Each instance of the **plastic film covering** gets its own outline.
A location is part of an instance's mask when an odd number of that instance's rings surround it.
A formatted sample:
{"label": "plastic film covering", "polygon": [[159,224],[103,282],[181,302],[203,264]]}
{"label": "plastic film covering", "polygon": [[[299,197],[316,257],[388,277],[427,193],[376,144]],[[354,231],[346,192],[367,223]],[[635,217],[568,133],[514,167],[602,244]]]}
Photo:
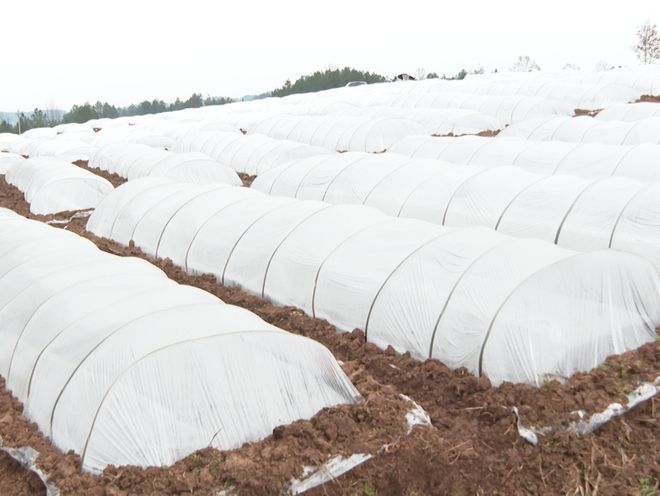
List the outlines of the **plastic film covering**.
{"label": "plastic film covering", "polygon": [[[467,367],[471,372],[488,374],[495,383],[511,380],[540,384],[546,375],[562,375],[593,367],[613,352],[619,353],[655,339],[655,327],[660,321],[660,275],[645,258],[612,250],[587,254],[567,250],[538,240],[513,238],[485,228],[448,228],[413,219],[396,219],[363,205],[334,205],[265,195],[250,188],[212,189],[191,185],[173,195],[163,194],[157,205],[128,214],[132,204],[115,199],[129,183],[118,188],[92,215],[87,228],[99,236],[113,236],[119,214],[127,219],[135,244],[160,258],[168,257],[189,272],[213,274],[221,283],[237,285],[278,303],[296,306],[311,315],[326,319],[342,330],[364,329],[368,340],[382,347],[389,345],[420,358],[436,357],[455,367]],[[530,288],[564,306],[580,308],[562,313],[561,317],[539,308],[533,321],[517,322],[512,302],[527,301],[517,292]],[[529,339],[539,339],[538,350],[553,341],[552,357],[521,371],[518,364],[531,362],[517,353],[526,353]],[[590,336],[570,338],[592,312],[600,338],[592,342]],[[507,340],[507,354],[499,353],[497,364],[483,358],[492,345],[504,349],[501,339]],[[151,197],[153,185],[145,182],[143,192]],[[579,344],[580,358],[570,358]],[[135,183],[130,196],[140,197]],[[515,332],[520,341],[510,341]],[[557,277],[544,277],[549,271]]]}
{"label": "plastic film covering", "polygon": [[30,211],[35,214],[50,214],[58,212],[94,208],[114,187],[105,179],[65,161],[57,159],[40,157],[28,159],[10,166],[5,175],[6,181],[19,189],[24,195],[25,199],[30,205]]}
{"label": "plastic film covering", "polygon": [[25,405],[25,412],[60,450],[79,453],[84,470],[99,472],[108,465],[162,466],[171,464],[204,446],[228,450],[269,435],[276,426],[312,416],[323,407],[358,401],[359,395],[328,350],[317,342],[276,329],[245,309],[225,304],[209,293],[171,281],[156,267],[141,259],[117,257],[100,251],[90,242],[71,233],[28,220],[2,208],[0,212],[0,352],[0,371],[12,393]]}
{"label": "plastic film covering", "polygon": [[610,70],[589,72],[578,72],[570,76],[575,82],[593,85],[610,84],[620,84],[629,86],[633,88],[643,95],[660,95],[660,71],[652,65],[644,65],[644,66],[625,68],[619,68]]}
{"label": "plastic film covering", "polygon": [[630,122],[606,121],[587,116],[582,116],[573,118],[561,117],[549,119],[532,119],[512,125],[501,132],[500,137],[519,137],[526,140],[559,141],[582,143],[592,142],[613,145],[630,145],[646,143],[655,144],[660,144],[660,117],[650,117]]}
{"label": "plastic film covering", "polygon": [[[427,134],[436,135],[449,135],[476,134],[489,131],[493,132],[504,128],[504,123],[495,117],[470,109],[401,108],[387,107],[359,107],[352,105],[343,105],[336,108],[326,108],[319,114],[338,114],[363,116],[367,115],[373,118],[391,118],[415,121],[423,127]],[[289,112],[295,113],[296,108],[289,108]],[[305,109],[307,113],[314,110]]]}
{"label": "plastic film covering", "polygon": [[64,135],[59,135],[56,139],[43,138],[39,138],[32,140],[21,147],[18,151],[23,155],[31,157],[52,157],[71,162],[79,160],[88,160],[90,156],[95,152],[97,148],[74,138],[68,138]]}
{"label": "plastic film covering", "polygon": [[189,133],[174,144],[172,150],[176,152],[197,152],[205,154],[222,164],[225,164],[237,171],[253,175],[257,175],[294,159],[330,153],[326,148],[304,144],[295,141],[275,139],[267,136],[256,134],[243,135],[235,133],[205,132]]}
{"label": "plastic film covering", "polygon": [[201,153],[175,153],[154,148],[144,145],[125,143],[104,145],[90,158],[89,165],[104,170],[118,174],[130,180],[141,177],[154,176],[168,177],[175,180],[200,184],[221,183],[232,185],[240,185],[241,181],[235,171],[229,167],[216,161]]}
{"label": "plastic film covering", "polygon": [[25,161],[25,158],[19,155],[12,153],[4,152],[0,152],[0,174],[5,175],[11,166],[17,165]]}
{"label": "plastic film covering", "polygon": [[296,141],[322,147],[332,151],[360,151],[372,153],[385,151],[395,142],[405,136],[424,133],[425,129],[418,123],[409,119],[384,117],[360,117],[341,115],[333,115],[313,116],[280,114],[266,119],[253,127],[250,131],[256,133],[267,135],[273,138]]}
{"label": "plastic film covering", "polygon": [[614,104],[624,104],[638,99],[643,93],[627,85],[614,83],[594,84],[578,83],[571,81],[543,78],[535,80],[527,80],[519,77],[515,77],[510,80],[495,81],[485,84],[476,79],[466,81],[464,88],[466,92],[491,95],[524,95],[544,98],[548,100],[563,102],[576,109],[600,109],[607,105]]}
{"label": "plastic film covering", "polygon": [[438,108],[471,109],[494,117],[507,124],[523,121],[527,119],[566,115],[570,115],[574,112],[570,105],[551,101],[538,97],[532,97],[517,95],[503,96],[480,95],[461,92],[459,88],[454,88],[455,91],[421,91],[408,94],[391,94],[369,95],[364,97],[358,103],[364,106],[381,106],[411,108]]}
{"label": "plastic film covering", "polygon": [[549,175],[532,174],[517,167],[506,166],[489,168],[455,165],[431,159],[415,159],[392,153],[374,155],[354,152],[342,154],[308,158],[295,161],[261,175],[252,183],[252,188],[270,194],[309,200],[320,200],[334,204],[361,204],[376,208],[389,215],[415,218],[451,227],[484,226],[512,236],[540,239],[581,251],[613,247],[645,256],[660,270],[660,197],[647,192],[657,190],[654,185],[626,178],[582,178],[563,174]]}
{"label": "plastic film covering", "polygon": [[514,165],[539,174],[566,174],[584,177],[620,176],[646,181],[660,180],[660,146],[652,144],[624,145],[606,145],[598,143],[571,143],[556,141],[528,141],[520,138],[508,137],[499,137],[495,139],[473,136],[467,136],[456,138],[436,138],[425,136],[409,136],[394,144],[388,151],[416,158],[427,158],[438,159],[454,163],[488,167],[504,165]]}
{"label": "plastic film covering", "polygon": [[597,120],[610,121],[618,121],[631,122],[653,117],[660,117],[660,105],[652,102],[642,102],[631,104],[619,104],[607,106],[594,116]]}
{"label": "plastic film covering", "polygon": [[13,143],[24,140],[21,136],[13,133],[0,133],[0,152],[10,152],[10,149]]}

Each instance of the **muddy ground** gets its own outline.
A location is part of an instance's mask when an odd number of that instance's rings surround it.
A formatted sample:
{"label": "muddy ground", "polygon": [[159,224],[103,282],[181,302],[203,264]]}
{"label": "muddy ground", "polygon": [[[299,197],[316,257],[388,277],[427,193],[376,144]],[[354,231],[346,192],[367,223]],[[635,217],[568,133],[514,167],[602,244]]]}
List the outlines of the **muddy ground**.
{"label": "muddy ground", "polygon": [[635,103],[639,102],[643,102],[660,103],[660,95],[642,95]]}
{"label": "muddy ground", "polygon": [[250,175],[246,173],[240,172],[238,173],[237,173],[239,177],[243,183],[244,186],[249,187],[250,187],[253,182],[256,178],[258,176],[254,175]]}
{"label": "muddy ground", "polygon": [[[653,381],[660,371],[660,345],[659,341],[610,360],[590,373],[577,374],[564,384],[552,381],[539,388],[508,384],[493,389],[486,378],[477,378],[462,369],[452,371],[434,359],[423,362],[365,343],[362,332],[339,333],[325,321],[311,318],[294,308],[276,306],[237,288],[218,285],[212,276],[189,276],[166,260],[153,261],[176,281],[205,289],[226,301],[252,310],[270,323],[321,342],[333,352],[365,399],[362,404],[325,409],[312,419],[276,429],[269,438],[226,453],[207,448],[167,468],[108,467],[100,476],[80,473],[78,455],[59,453],[21,413],[21,406],[3,386],[0,390],[0,433],[6,446],[32,446],[41,453],[37,462],[64,494],[116,495],[139,494],[215,494],[223,488],[237,487],[241,494],[281,494],[291,477],[300,477],[302,465],[317,465],[337,454],[370,453],[376,456],[357,468],[308,494],[407,495],[545,494],[612,495],[657,495],[660,470],[657,398],[649,401],[583,438],[565,431],[560,427],[577,418],[572,412],[582,409],[591,414],[616,401],[621,402],[642,381]],[[0,458],[0,494],[32,494],[34,478],[5,458]],[[101,249],[118,255],[145,256],[137,249],[94,237],[85,231],[85,219],[77,218],[63,226],[94,241]],[[556,430],[540,437],[538,448],[519,437],[511,407],[517,406],[524,426],[556,426]],[[400,396],[409,396],[429,413],[433,425],[417,427],[407,436],[404,415],[412,405]],[[21,193],[0,178],[0,205],[32,217]],[[38,219],[70,218],[70,213]]]}
{"label": "muddy ground", "polygon": [[119,186],[127,181],[127,179],[115,173],[108,172],[98,168],[88,166],[88,161],[84,160],[79,160],[72,163],[78,166],[106,179],[115,187]]}
{"label": "muddy ground", "polygon": [[592,110],[576,108],[575,110],[574,108],[574,117],[585,116],[594,117],[603,109],[592,109]]}
{"label": "muddy ground", "polygon": [[454,134],[453,132],[446,134],[433,134],[432,137],[457,137],[468,136],[491,137],[495,137],[502,131],[499,129],[496,130],[489,130],[481,131],[475,134],[471,133]]}

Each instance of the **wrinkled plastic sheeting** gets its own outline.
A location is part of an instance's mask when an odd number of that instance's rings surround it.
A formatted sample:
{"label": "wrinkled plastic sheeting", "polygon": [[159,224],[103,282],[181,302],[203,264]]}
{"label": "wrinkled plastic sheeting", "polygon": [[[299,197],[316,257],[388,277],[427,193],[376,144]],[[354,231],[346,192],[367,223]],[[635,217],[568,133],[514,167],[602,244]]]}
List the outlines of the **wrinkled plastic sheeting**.
{"label": "wrinkled plastic sheeting", "polygon": [[0,446],[0,451],[5,453],[17,462],[24,468],[30,472],[34,473],[42,482],[46,491],[46,496],[60,496],[60,490],[53,482],[49,481],[47,476],[36,465],[36,461],[39,454],[34,448],[28,446],[16,448],[9,448]]}
{"label": "wrinkled plastic sheeting", "polygon": [[400,397],[409,402],[412,403],[412,408],[406,413],[407,430],[406,435],[410,435],[412,432],[415,426],[428,426],[432,425],[431,419],[428,413],[417,403],[409,397],[400,393]]}
{"label": "wrinkled plastic sheeting", "polygon": [[373,457],[371,454],[354,454],[348,457],[338,455],[332,458],[320,467],[316,468],[312,467],[304,467],[302,480],[293,479],[289,488],[290,494],[295,495],[301,494],[316,487],[331,481],[349,471]]}
{"label": "wrinkled plastic sheeting", "polygon": [[[598,429],[614,418],[623,415],[640,404],[651,399],[657,394],[660,389],[660,376],[652,383],[643,383],[631,393],[626,396],[628,400],[625,406],[619,403],[611,403],[605,410],[595,413],[585,420],[586,413],[582,410],[575,412],[580,418],[577,422],[571,422],[568,428],[562,429],[579,435],[586,435],[591,433]],[[545,434],[559,429],[549,426],[540,428],[534,427],[527,427],[522,424],[517,406],[512,408],[515,417],[518,433],[521,437],[534,446],[538,446],[538,438],[537,434]]]}
{"label": "wrinkled plastic sheeting", "polygon": [[[612,403],[604,411],[593,414],[586,422],[582,417],[577,423],[573,423],[569,429],[581,435],[588,434],[598,429],[615,417],[623,415],[638,405],[654,397],[660,389],[660,376],[652,383],[643,383],[631,393],[627,395],[627,403],[625,406],[618,403]],[[581,417],[584,416],[583,412],[578,412]]]}
{"label": "wrinkled plastic sheeting", "polygon": [[86,210],[77,212],[71,216],[67,219],[54,219],[46,222],[46,224],[55,226],[67,224],[76,219],[81,218],[86,218],[90,216],[93,210]]}
{"label": "wrinkled plastic sheeting", "polygon": [[[301,479],[293,479],[289,489],[291,494],[295,495],[300,494],[326,483],[340,476],[372,458],[372,454],[357,453],[347,457],[340,455],[336,455],[320,467],[315,467],[307,466],[303,468],[303,475]],[[400,397],[411,404],[411,408],[405,415],[407,425],[406,436],[411,434],[415,426],[432,426],[430,416],[422,407],[409,397],[400,393]],[[387,444],[378,451],[386,448]]]}

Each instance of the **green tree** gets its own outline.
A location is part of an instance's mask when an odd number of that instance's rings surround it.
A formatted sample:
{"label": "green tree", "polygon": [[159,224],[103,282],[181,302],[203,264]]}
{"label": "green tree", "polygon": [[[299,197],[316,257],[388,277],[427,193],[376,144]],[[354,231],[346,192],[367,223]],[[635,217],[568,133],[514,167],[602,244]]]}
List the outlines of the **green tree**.
{"label": "green tree", "polygon": [[17,133],[17,127],[10,124],[8,122],[4,120],[0,120],[0,133]]}
{"label": "green tree", "polygon": [[290,80],[286,80],[283,86],[273,91],[271,95],[280,97],[292,94],[312,92],[325,90],[344,86],[351,81],[363,81],[370,83],[384,82],[389,79],[381,75],[348,67],[341,69],[327,69],[324,71],[317,71],[310,75],[305,75],[299,78],[292,84]]}
{"label": "green tree", "polygon": [[99,118],[99,116],[95,109],[89,102],[82,105],[74,105],[69,112],[65,113],[63,117],[63,123],[82,123],[86,122],[90,120]]}

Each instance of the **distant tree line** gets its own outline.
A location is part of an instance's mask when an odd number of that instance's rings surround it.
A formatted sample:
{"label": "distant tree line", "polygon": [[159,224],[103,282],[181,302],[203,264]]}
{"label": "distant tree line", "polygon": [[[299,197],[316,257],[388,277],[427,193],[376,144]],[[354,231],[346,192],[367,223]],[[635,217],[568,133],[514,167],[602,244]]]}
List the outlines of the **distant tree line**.
{"label": "distant tree line", "polygon": [[162,100],[144,101],[138,104],[132,104],[126,107],[117,107],[108,103],[96,102],[95,104],[85,103],[81,105],[75,105],[60,118],[46,111],[36,108],[30,113],[19,112],[17,123],[13,125],[4,120],[0,120],[0,132],[18,133],[20,120],[20,132],[39,127],[50,127],[64,123],[83,123],[93,119],[153,114],[190,108],[197,108],[212,105],[221,105],[235,101],[226,97],[204,97],[200,94],[193,94],[189,99],[183,101],[178,98],[172,103],[167,103]]}
{"label": "distant tree line", "polygon": [[342,69],[327,69],[323,71],[317,71],[312,74],[303,76],[299,78],[293,83],[287,79],[283,86],[270,92],[272,96],[281,97],[298,93],[304,93],[320,91],[344,86],[348,83],[354,81],[364,81],[370,84],[372,83],[385,82],[390,80],[384,76],[366,71],[361,71],[347,66]]}

